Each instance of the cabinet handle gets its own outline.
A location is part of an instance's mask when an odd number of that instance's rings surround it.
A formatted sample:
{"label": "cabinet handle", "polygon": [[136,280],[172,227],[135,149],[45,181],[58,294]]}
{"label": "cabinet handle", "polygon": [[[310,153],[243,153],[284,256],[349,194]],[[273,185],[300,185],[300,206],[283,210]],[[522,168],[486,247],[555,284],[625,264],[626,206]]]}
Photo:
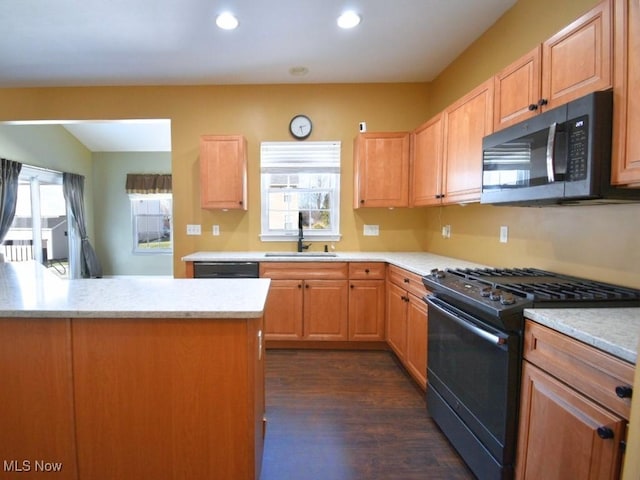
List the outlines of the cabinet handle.
{"label": "cabinet handle", "polygon": [[298,284],[298,288],[301,289],[302,288],[302,284]]}
{"label": "cabinet handle", "polygon": [[305,289],[309,289],[310,288],[308,284],[305,284]]}
{"label": "cabinet handle", "polygon": [[243,202],[241,199],[238,203],[240,204],[238,205],[242,205],[243,203]]}
{"label": "cabinet handle", "polygon": [[534,111],[538,109],[539,108],[537,104],[531,104],[528,106],[528,110],[530,111]]}
{"label": "cabinet handle", "polygon": [[355,287],[352,283],[350,286],[351,289],[354,289]]}
{"label": "cabinet handle", "polygon": [[615,391],[616,395],[620,398],[631,398],[632,396],[633,391],[632,387],[626,385],[616,386]]}
{"label": "cabinet handle", "polygon": [[598,427],[597,432],[598,436],[602,439],[610,439],[614,438],[614,433],[612,429],[607,427],[601,426],[602,427]]}
{"label": "cabinet handle", "polygon": [[538,101],[538,106],[543,106],[548,104],[548,100],[543,98]]}
{"label": "cabinet handle", "polygon": [[404,277],[403,282],[407,284],[410,283],[410,279],[409,278],[405,278]]}
{"label": "cabinet handle", "polygon": [[365,202],[365,201],[363,198],[361,201],[360,199],[360,204],[364,204]]}
{"label": "cabinet handle", "polygon": [[370,271],[367,267],[367,269],[365,269],[365,273],[368,274],[370,273]]}

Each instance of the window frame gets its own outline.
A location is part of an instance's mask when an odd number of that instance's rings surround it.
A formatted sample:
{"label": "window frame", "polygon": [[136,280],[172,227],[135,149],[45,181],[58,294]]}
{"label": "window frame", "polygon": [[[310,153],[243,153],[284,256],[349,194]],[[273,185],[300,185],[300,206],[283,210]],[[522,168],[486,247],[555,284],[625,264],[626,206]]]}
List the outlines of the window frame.
{"label": "window frame", "polygon": [[[131,216],[131,228],[132,254],[137,255],[164,255],[173,254],[174,246],[173,209],[173,197],[171,193],[163,193],[161,194],[128,194],[129,200]],[[171,200],[169,219],[169,247],[163,248],[141,248],[139,240],[137,219],[140,215],[135,212],[134,202],[141,200],[161,200],[166,199]]]}
{"label": "window frame", "polygon": [[[264,242],[292,242],[298,239],[297,217],[292,220],[292,228],[288,230],[270,230],[269,213],[269,194],[273,191],[270,187],[270,176],[279,174],[286,175],[324,174],[332,176],[330,188],[319,189],[328,191],[331,196],[331,205],[329,211],[331,230],[318,230],[303,227],[303,237],[309,241],[337,241],[341,239],[340,226],[341,141],[328,141],[324,142],[261,142],[260,169],[261,195],[261,224],[260,239]],[[315,188],[291,188],[290,192],[305,193],[319,190]],[[299,210],[305,212],[311,210],[307,208]]]}

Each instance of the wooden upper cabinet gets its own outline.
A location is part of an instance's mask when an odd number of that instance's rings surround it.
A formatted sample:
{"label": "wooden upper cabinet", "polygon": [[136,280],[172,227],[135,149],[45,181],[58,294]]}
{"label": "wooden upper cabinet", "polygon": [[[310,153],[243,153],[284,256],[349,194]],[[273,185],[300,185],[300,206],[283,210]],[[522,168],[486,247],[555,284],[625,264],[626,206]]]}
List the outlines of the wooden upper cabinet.
{"label": "wooden upper cabinet", "polygon": [[442,196],[443,126],[443,114],[441,113],[419,127],[412,133],[411,178],[411,206],[423,206],[440,204]]}
{"label": "wooden upper cabinet", "polygon": [[606,0],[544,42],[542,49],[542,99],[548,102],[545,108],[552,108],[595,91],[612,87],[612,27],[611,0]]}
{"label": "wooden upper cabinet", "polygon": [[367,207],[407,207],[409,203],[409,168],[410,136],[409,132],[393,132],[391,133],[367,133],[361,134],[354,140],[354,208]]}
{"label": "wooden upper cabinet", "polygon": [[482,186],[482,141],[483,137],[493,132],[493,103],[494,81],[493,77],[480,85],[446,109],[444,113],[444,172],[443,183],[444,187],[442,203],[453,203],[475,201],[479,200]]}
{"label": "wooden upper cabinet", "polygon": [[240,135],[229,135],[225,136],[213,135],[202,135],[200,142],[200,155],[201,207],[207,209],[247,209],[247,152],[246,139]]}
{"label": "wooden upper cabinet", "polygon": [[614,109],[612,175],[612,183],[618,185],[632,185],[640,188],[640,138],[638,134],[640,130],[640,96],[638,92],[640,88],[640,2],[636,0],[616,0],[615,7],[615,36]]}
{"label": "wooden upper cabinet", "polygon": [[498,73],[494,78],[494,130],[498,130],[527,119],[538,114],[541,91],[541,59],[542,49],[540,45]]}

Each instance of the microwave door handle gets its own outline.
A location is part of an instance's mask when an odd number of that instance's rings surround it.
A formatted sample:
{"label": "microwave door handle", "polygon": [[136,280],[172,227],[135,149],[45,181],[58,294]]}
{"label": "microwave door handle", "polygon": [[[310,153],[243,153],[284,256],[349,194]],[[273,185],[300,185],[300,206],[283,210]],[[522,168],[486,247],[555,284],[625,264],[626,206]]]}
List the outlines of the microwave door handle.
{"label": "microwave door handle", "polygon": [[496,346],[500,346],[506,343],[505,339],[484,330],[467,321],[445,307],[446,303],[434,297],[428,296],[426,300],[429,306],[433,307],[448,318],[456,323],[463,328],[471,332],[475,335],[483,339]]}
{"label": "microwave door handle", "polygon": [[550,125],[548,135],[547,147],[546,152],[546,160],[548,183],[555,183],[555,143],[557,126],[557,122],[555,122]]}

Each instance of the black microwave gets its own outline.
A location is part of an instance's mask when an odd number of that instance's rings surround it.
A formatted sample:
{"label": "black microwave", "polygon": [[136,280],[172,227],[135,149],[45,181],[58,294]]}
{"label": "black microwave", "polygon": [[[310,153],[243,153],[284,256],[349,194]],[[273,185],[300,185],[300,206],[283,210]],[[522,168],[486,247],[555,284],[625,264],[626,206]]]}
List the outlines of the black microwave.
{"label": "black microwave", "polygon": [[483,138],[483,159],[481,203],[511,205],[533,205],[631,201],[640,201],[640,190],[611,187],[611,164],[613,91],[607,90],[593,93]]}

